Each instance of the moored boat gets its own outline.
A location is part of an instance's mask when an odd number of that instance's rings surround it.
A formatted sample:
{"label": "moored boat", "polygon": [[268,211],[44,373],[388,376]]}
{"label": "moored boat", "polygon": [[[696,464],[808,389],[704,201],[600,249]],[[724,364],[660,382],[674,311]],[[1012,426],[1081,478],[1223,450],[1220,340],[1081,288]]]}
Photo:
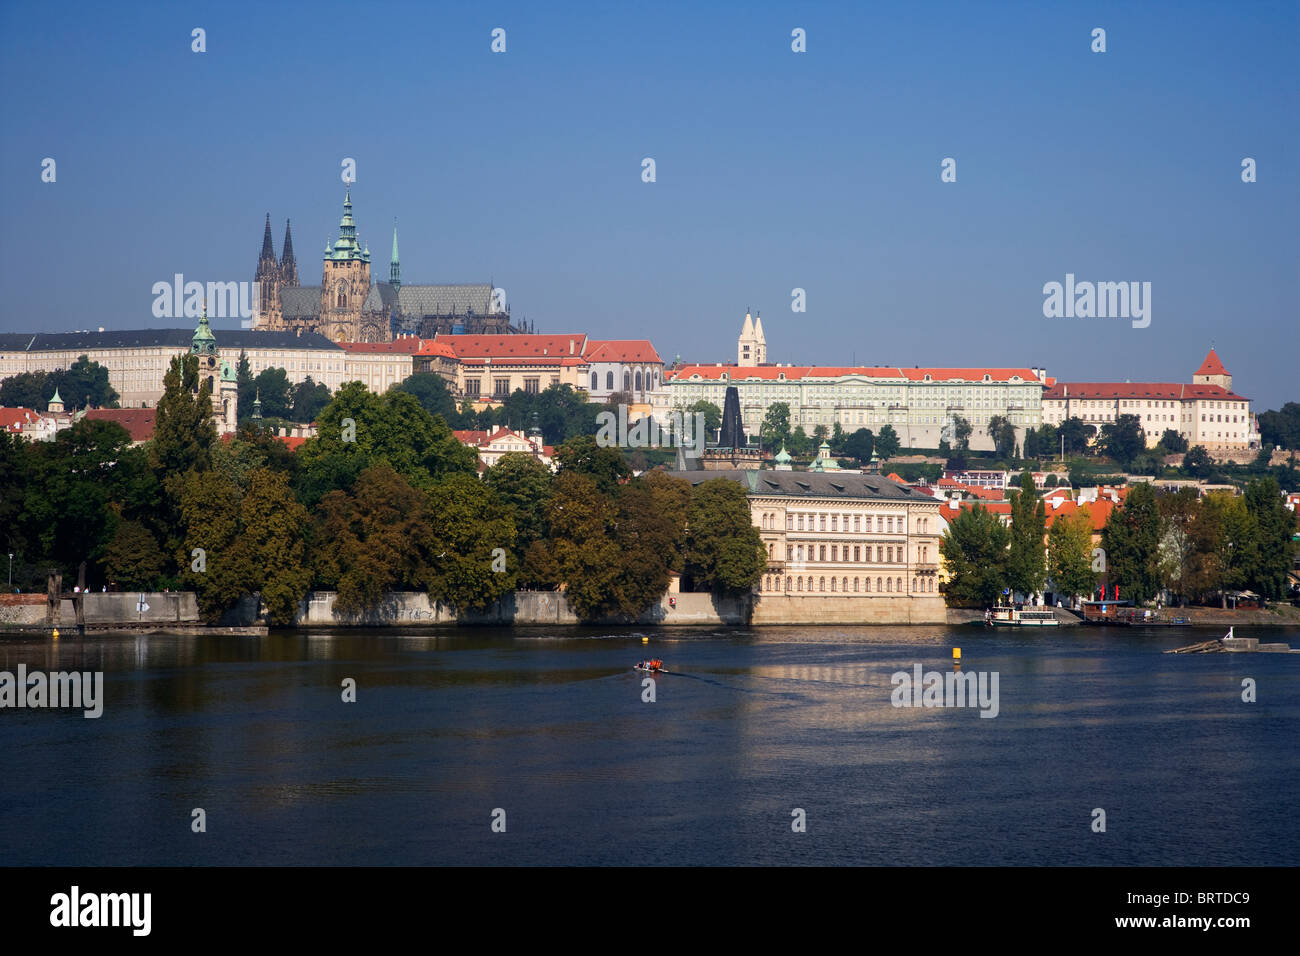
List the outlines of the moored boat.
{"label": "moored boat", "polygon": [[999,606],[986,611],[985,624],[996,627],[1010,626],[1033,627],[1057,627],[1060,623],[1051,609],[1038,607]]}

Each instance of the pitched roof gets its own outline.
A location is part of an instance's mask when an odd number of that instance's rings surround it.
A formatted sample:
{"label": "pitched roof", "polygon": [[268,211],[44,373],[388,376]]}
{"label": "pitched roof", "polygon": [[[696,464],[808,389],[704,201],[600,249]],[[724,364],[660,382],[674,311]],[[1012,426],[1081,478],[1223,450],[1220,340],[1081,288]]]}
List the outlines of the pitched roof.
{"label": "pitched roof", "polygon": [[830,472],[826,473],[744,469],[726,469],[713,471],[669,471],[670,476],[688,479],[694,485],[720,478],[737,482],[746,488],[749,494],[805,498],[854,498],[899,500],[931,503],[935,500],[928,494],[879,476],[845,472]]}
{"label": "pitched roof", "polygon": [[[479,316],[494,314],[492,307],[492,285],[488,283],[445,285],[412,285],[403,283],[397,293],[398,307],[403,314],[421,316],[462,316],[472,314]],[[387,286],[391,289],[386,283],[377,283],[377,286]]]}
{"label": "pitched roof", "polygon": [[319,314],[321,286],[287,286],[280,289],[280,298],[282,314],[286,318],[291,318],[313,317]]}
{"label": "pitched roof", "polygon": [[648,340],[588,340],[583,356],[589,362],[637,362],[662,364],[662,359]]}
{"label": "pitched roof", "polygon": [[453,359],[457,358],[455,351],[449,344],[428,339],[421,339],[419,348],[415,354],[421,356],[440,356]]}
{"label": "pitched roof", "polygon": [[463,444],[477,446],[482,445],[487,440],[488,432],[485,430],[453,430],[453,435]]}
{"label": "pitched roof", "polygon": [[1130,399],[1190,400],[1195,399],[1248,401],[1248,399],[1216,385],[1202,385],[1171,383],[1071,383],[1060,382],[1043,392],[1043,400]]}
{"label": "pitched roof", "polygon": [[381,343],[351,342],[342,341],[338,343],[345,351],[357,353],[382,353],[412,355],[418,352],[422,344],[423,340],[415,336],[400,336],[390,342]]}
{"label": "pitched roof", "polygon": [[1013,383],[1018,379],[1022,383],[1041,384],[1031,368],[854,367],[820,366],[766,366],[746,367],[719,364],[711,365],[694,364],[683,366],[665,374],[665,379],[673,381],[683,381],[697,375],[706,380],[767,380],[837,379],[851,376],[900,382],[982,382],[986,374],[991,381]]}
{"label": "pitched roof", "polygon": [[584,353],[587,339],[584,333],[568,334],[452,335],[437,335],[436,340],[450,346],[461,359],[483,358],[500,359],[529,358],[548,358],[557,360],[563,357],[581,358]]}
{"label": "pitched roof", "polygon": [[86,412],[84,417],[89,419],[115,422],[127,430],[133,442],[141,442],[149,440],[154,433],[156,421],[156,408],[128,408],[126,409],[91,409]]}
{"label": "pitched roof", "polygon": [[38,417],[38,413],[23,407],[6,407],[0,406],[0,429],[8,431],[20,431],[24,425]]}
{"label": "pitched roof", "polygon": [[[93,331],[53,333],[0,333],[0,351],[85,351],[120,348],[171,348],[188,351],[194,334],[194,329],[154,328],[150,329]],[[213,332],[219,348],[226,351],[255,348],[339,350],[337,345],[318,333],[278,331],[215,328]]]}
{"label": "pitched roof", "polygon": [[1211,348],[1201,365],[1194,374],[1197,375],[1228,375],[1227,371],[1218,357],[1214,349]]}

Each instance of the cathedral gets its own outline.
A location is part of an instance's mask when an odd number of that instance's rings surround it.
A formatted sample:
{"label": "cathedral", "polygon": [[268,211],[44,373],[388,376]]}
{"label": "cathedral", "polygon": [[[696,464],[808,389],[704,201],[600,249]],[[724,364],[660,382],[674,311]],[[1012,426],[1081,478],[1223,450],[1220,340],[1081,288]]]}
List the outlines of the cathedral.
{"label": "cathedral", "polygon": [[494,291],[492,284],[418,285],[402,284],[396,228],[394,232],[388,282],[371,282],[370,251],[358,238],[348,189],[338,239],[324,250],[322,282],[319,286],[300,286],[290,227],[287,222],[282,254],[276,261],[268,213],[254,282],[260,294],[260,307],[251,327],[262,330],[317,332],[334,342],[387,342],[404,333],[432,339],[436,334],[512,334],[531,330],[511,325],[509,308]]}

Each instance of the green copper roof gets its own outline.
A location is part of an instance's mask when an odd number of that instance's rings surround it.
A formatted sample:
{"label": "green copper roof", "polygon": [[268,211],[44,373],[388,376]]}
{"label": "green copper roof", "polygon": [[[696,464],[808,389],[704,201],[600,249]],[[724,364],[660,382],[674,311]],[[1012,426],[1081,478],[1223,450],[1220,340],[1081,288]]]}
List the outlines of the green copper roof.
{"label": "green copper roof", "polygon": [[790,456],[786,450],[783,444],[780,450],[775,457],[775,462],[782,464],[789,464],[792,460],[792,456]]}
{"label": "green copper roof", "polygon": [[50,400],[50,404],[58,403],[62,405],[62,400],[59,394],[57,386],[55,392]]}
{"label": "green copper roof", "polygon": [[221,372],[221,379],[223,383],[228,382],[237,382],[236,370],[228,361],[222,360],[220,364]]}
{"label": "green copper roof", "polygon": [[357,238],[356,229],[352,214],[352,206],[349,188],[345,196],[344,212],[340,225],[340,235],[331,248],[327,247],[325,259],[329,260],[344,261],[352,260],[365,262],[369,262],[369,253],[368,248],[363,250]]}
{"label": "green copper roof", "polygon": [[214,352],[216,347],[215,342],[215,337],[210,327],[206,311],[206,304],[205,302],[202,316],[193,336],[191,344],[191,353],[196,354],[203,352]]}

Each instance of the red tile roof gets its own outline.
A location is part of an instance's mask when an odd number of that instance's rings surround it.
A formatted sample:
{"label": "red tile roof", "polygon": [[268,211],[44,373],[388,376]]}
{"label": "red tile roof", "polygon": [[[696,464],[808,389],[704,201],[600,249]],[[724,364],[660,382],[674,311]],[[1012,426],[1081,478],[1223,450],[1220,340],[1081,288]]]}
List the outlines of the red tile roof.
{"label": "red tile roof", "polygon": [[38,417],[38,413],[24,407],[0,407],[0,428],[9,431],[21,431],[24,424]]}
{"label": "red tile roof", "polygon": [[460,359],[490,357],[495,361],[499,359],[535,358],[547,357],[554,360],[563,357],[581,358],[585,350],[587,339],[585,334],[568,334],[469,335],[437,335],[437,341],[449,345]]}
{"label": "red tile roof", "polygon": [[1202,364],[1194,374],[1197,375],[1228,375],[1226,369],[1219,359],[1214,349],[1211,348]]}
{"label": "red tile roof", "polygon": [[732,365],[697,365],[684,365],[666,374],[665,379],[683,381],[697,375],[704,379],[721,380],[724,375],[733,380],[752,379],[774,381],[778,380],[829,379],[851,376],[902,381],[925,381],[927,375],[935,382],[957,381],[979,383],[988,375],[991,381],[1010,382],[1017,377],[1026,382],[1038,382],[1037,378],[1030,368],[937,368],[801,366],[767,366],[743,367]]}
{"label": "red tile roof", "polygon": [[478,446],[486,442],[488,434],[487,430],[454,430],[453,434],[462,444]]}
{"label": "red tile roof", "polygon": [[358,353],[368,353],[415,354],[420,351],[423,340],[416,336],[402,336],[390,342],[382,343],[370,343],[341,341],[337,343],[346,351]]}
{"label": "red tile roof", "polygon": [[426,356],[435,355],[455,359],[456,355],[455,351],[449,344],[432,340],[421,340],[420,348],[416,351],[415,355]]}
{"label": "red tile roof", "polygon": [[1248,401],[1250,400],[1216,385],[1200,385],[1169,383],[1072,383],[1059,383],[1044,391],[1043,400],[1124,399],[1134,399],[1138,398],[1180,400],[1195,399]]}
{"label": "red tile roof", "polygon": [[589,340],[583,357],[590,363],[603,362],[634,362],[662,364],[662,359],[648,340]]}
{"label": "red tile roof", "polygon": [[127,430],[133,442],[142,442],[150,439],[155,429],[156,417],[156,408],[92,409],[86,412],[85,417],[94,420],[113,421]]}

